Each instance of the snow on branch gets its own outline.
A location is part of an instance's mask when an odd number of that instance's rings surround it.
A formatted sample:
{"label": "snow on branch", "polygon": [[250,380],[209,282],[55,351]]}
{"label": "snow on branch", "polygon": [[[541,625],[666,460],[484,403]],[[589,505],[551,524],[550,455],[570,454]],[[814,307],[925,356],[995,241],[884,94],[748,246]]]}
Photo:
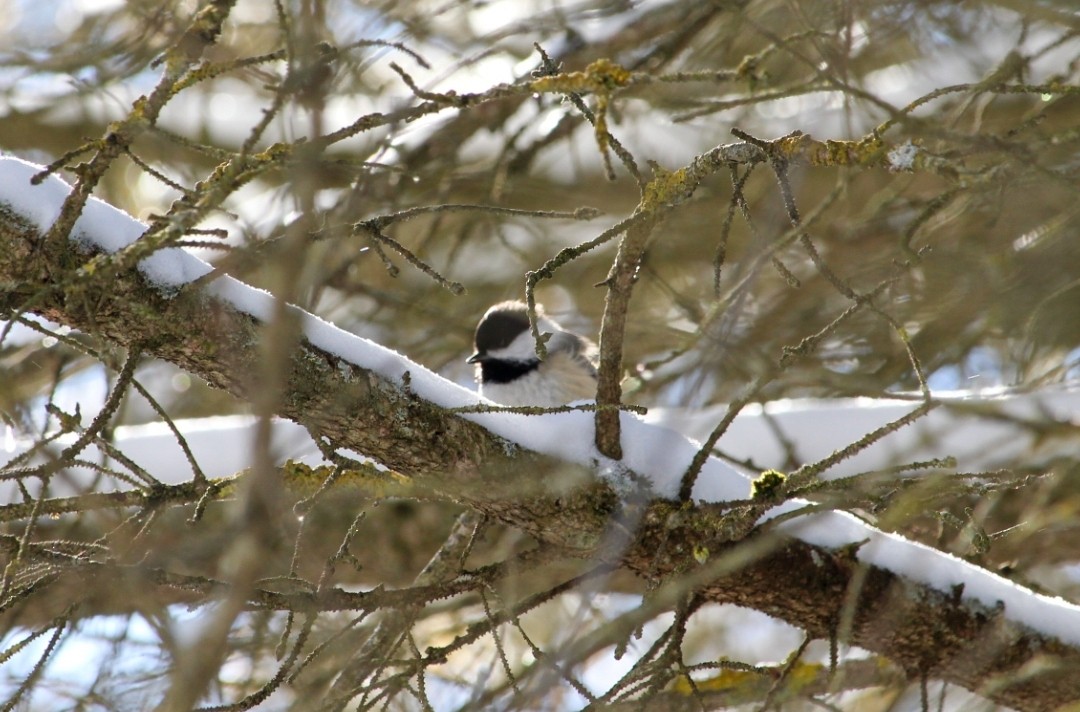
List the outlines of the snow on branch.
{"label": "snow on branch", "polygon": [[[892,594],[891,604],[908,612],[889,621],[894,627],[884,632],[866,611],[856,614],[851,639],[865,648],[895,657],[910,671],[919,669],[977,690],[989,676],[1024,664],[1038,650],[1080,664],[1080,608],[1061,599],[1035,593],[949,554],[877,529],[848,512],[821,510],[797,499],[777,505],[751,498],[750,478],[710,456],[693,488],[694,508],[671,503],[700,446],[673,431],[621,412],[622,461],[606,459],[594,448],[592,414],[580,410],[539,415],[477,411],[490,404],[392,350],[353,335],[293,306],[277,305],[274,296],[225,275],[203,280],[214,268],[179,248],[159,249],[138,263],[142,281],[121,273],[107,284],[96,283],[98,267],[136,243],[147,227],[104,202],[90,198],[72,230],[68,250],[32,243],[54,223],[70,187],[53,174],[32,185],[41,167],[8,157],[0,159],[0,281],[16,286],[2,300],[8,313],[32,312],[76,328],[96,330],[117,343],[139,346],[245,398],[254,386],[245,379],[258,355],[258,329],[284,307],[298,321],[305,344],[291,362],[281,413],[333,446],[363,453],[410,477],[453,480],[455,498],[558,545],[595,549],[607,540],[609,519],[614,514],[627,533],[616,553],[629,568],[649,576],[685,574],[713,599],[758,608],[819,635],[831,634],[846,593],[870,595],[899,580],[904,594]],[[560,463],[573,463],[600,476],[600,484],[577,496],[520,504],[522,480],[537,480]],[[979,666],[957,659],[946,646],[911,649],[903,641],[940,635],[958,645],[992,631],[999,655]],[[748,564],[741,558],[735,568],[725,555],[731,543],[758,531],[773,536],[778,529],[798,540]],[[75,274],[81,289],[101,292],[96,314],[81,313],[83,300],[67,300],[65,290],[35,282],[45,262],[53,273]],[[1080,699],[1080,681],[1049,673],[1038,680],[1043,698]],[[1023,703],[1026,682],[991,695],[1009,704]],[[657,560],[657,541],[670,538],[681,542],[664,561]],[[161,319],[146,315],[169,307]],[[885,599],[868,599],[870,609]],[[203,293],[190,288],[198,280]]]}

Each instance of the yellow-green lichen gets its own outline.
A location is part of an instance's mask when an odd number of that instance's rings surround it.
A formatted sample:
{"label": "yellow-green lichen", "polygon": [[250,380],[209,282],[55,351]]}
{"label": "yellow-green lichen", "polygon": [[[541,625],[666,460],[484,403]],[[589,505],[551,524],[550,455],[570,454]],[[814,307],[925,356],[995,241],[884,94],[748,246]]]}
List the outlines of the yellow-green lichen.
{"label": "yellow-green lichen", "polygon": [[675,205],[682,202],[693,192],[696,182],[692,180],[691,172],[685,168],[674,171],[668,171],[654,166],[654,178],[645,186],[642,204],[643,206],[652,207],[660,205]]}
{"label": "yellow-green lichen", "polygon": [[628,84],[632,76],[630,72],[608,59],[601,58],[588,65],[584,71],[564,73],[538,78],[531,83],[530,87],[533,91],[545,93],[579,93],[586,92],[605,93]]}
{"label": "yellow-green lichen", "polygon": [[788,159],[803,162],[815,166],[831,167],[838,166],[866,166],[880,163],[883,154],[884,145],[880,138],[872,134],[856,141],[827,140],[823,142],[815,139],[808,134],[796,131],[773,142],[772,147],[778,155]]}
{"label": "yellow-green lichen", "polygon": [[[371,463],[358,463],[356,467],[349,468],[340,472],[333,482],[335,488],[356,491],[368,496],[377,498],[396,497],[415,497],[422,493],[410,478],[392,471],[380,469]],[[332,466],[322,465],[313,467],[301,462],[289,460],[281,468],[284,483],[288,491],[300,496],[309,496],[319,490],[335,470]]]}
{"label": "yellow-green lichen", "polygon": [[751,484],[751,498],[755,500],[766,500],[771,499],[777,495],[786,481],[787,477],[785,474],[773,469],[763,471]]}

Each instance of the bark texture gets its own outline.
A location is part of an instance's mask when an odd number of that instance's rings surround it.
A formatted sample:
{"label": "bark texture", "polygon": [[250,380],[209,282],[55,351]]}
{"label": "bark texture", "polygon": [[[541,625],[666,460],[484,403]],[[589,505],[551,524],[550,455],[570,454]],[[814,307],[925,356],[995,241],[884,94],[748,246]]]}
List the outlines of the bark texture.
{"label": "bark texture", "polygon": [[[746,529],[758,509],[720,511],[714,506],[683,506],[670,502],[620,502],[613,492],[577,468],[520,448],[308,343],[300,343],[291,358],[279,415],[304,424],[316,438],[369,455],[442,496],[530,534],[542,542],[584,558],[596,556],[660,586],[660,595],[682,596],[691,591],[704,600],[734,604],[762,611],[803,629],[814,638],[838,638],[892,659],[911,677],[927,676],[958,684],[997,702],[1025,710],[1049,710],[1080,698],[1080,651],[1011,623],[997,612],[962,603],[959,594],[950,597],[856,562],[850,552],[830,552]],[[146,353],[168,361],[244,400],[260,387],[249,375],[258,372],[260,325],[231,307],[193,292],[166,300],[133,271],[105,279],[74,272],[87,260],[67,243],[43,243],[33,229],[6,210],[0,212],[0,303],[6,312],[32,312],[125,347],[140,346]],[[215,595],[212,587],[190,585],[186,600]],[[176,581],[143,577],[139,586],[177,586]],[[579,483],[552,493],[548,485],[555,481]]]}

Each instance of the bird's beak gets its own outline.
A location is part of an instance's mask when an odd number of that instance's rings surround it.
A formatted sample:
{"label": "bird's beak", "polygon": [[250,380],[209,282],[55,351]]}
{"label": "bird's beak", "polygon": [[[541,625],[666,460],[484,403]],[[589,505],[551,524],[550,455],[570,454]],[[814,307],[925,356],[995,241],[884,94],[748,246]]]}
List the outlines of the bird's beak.
{"label": "bird's beak", "polygon": [[467,363],[473,364],[478,363],[485,361],[488,357],[486,353],[480,352],[476,352],[467,359]]}

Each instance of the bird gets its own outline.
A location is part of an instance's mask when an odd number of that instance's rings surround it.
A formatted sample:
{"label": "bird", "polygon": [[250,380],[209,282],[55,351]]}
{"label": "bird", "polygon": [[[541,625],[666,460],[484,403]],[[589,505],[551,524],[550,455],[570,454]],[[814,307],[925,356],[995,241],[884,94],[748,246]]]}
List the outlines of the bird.
{"label": "bird", "polygon": [[537,306],[538,328],[541,334],[550,334],[546,342],[546,356],[542,361],[536,353],[536,341],[529,327],[528,306],[522,301],[506,301],[491,306],[479,321],[474,338],[475,351],[466,361],[476,366],[476,375],[481,395],[501,405],[520,406],[556,407],[580,400],[590,400],[596,398],[598,350],[595,344],[587,338],[564,329]]}

